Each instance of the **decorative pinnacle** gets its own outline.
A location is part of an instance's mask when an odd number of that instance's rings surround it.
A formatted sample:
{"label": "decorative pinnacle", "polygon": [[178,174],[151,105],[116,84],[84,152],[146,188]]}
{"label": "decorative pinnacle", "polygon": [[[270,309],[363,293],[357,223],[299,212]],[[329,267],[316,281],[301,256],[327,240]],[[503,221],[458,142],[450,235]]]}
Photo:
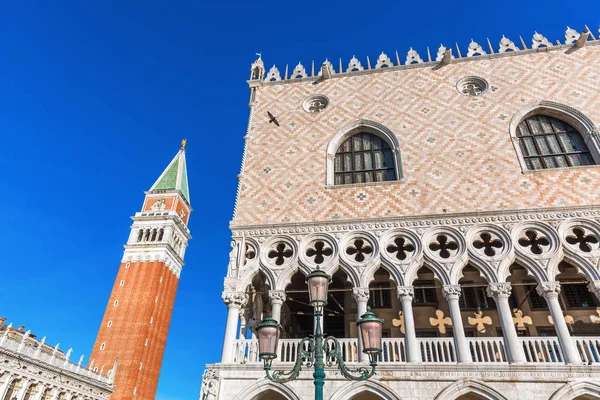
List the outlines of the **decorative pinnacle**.
{"label": "decorative pinnacle", "polygon": [[187,141],[186,139],[182,139],[181,144],[181,148],[184,149],[186,147]]}

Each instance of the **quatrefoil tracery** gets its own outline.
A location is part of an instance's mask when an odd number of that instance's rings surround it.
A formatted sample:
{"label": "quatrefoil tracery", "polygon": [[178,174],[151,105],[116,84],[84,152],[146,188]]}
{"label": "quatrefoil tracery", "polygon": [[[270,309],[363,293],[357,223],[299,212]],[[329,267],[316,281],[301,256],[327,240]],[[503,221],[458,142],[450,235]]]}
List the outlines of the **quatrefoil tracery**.
{"label": "quatrefoil tracery", "polygon": [[316,241],[312,247],[307,249],[306,254],[307,257],[314,257],[314,264],[322,264],[325,260],[333,255],[333,251],[331,247],[327,246],[324,241]]}
{"label": "quatrefoil tracery", "polygon": [[473,241],[473,246],[475,249],[482,250],[485,255],[489,257],[493,257],[498,253],[496,249],[503,249],[503,243],[498,239],[493,237],[491,233],[485,232],[480,233],[478,238]]}
{"label": "quatrefoil tracery", "polygon": [[408,257],[413,253],[414,253],[415,249],[414,245],[407,239],[403,237],[399,236],[393,240],[393,243],[387,246],[386,251],[392,255],[399,260],[404,260]]}
{"label": "quatrefoil tracery", "polygon": [[268,254],[268,258],[273,259],[276,265],[279,266],[284,264],[286,258],[291,258],[294,252],[289,248],[286,249],[287,245],[283,242],[279,242],[274,250],[270,250]]}
{"label": "quatrefoil tracery", "polygon": [[525,237],[518,238],[518,242],[521,247],[528,248],[534,254],[539,255],[547,251],[549,246],[550,246],[550,242],[542,233],[535,230],[525,230]]}
{"label": "quatrefoil tracery", "polygon": [[450,237],[444,234],[438,234],[435,240],[429,244],[429,249],[437,253],[440,257],[445,259],[449,258],[456,253],[459,248],[457,243]]}
{"label": "quatrefoil tracery", "polygon": [[373,247],[369,243],[362,239],[356,239],[346,248],[346,254],[351,255],[349,256],[354,256],[354,260],[358,262],[363,262],[367,257],[373,253]]}
{"label": "quatrefoil tracery", "polygon": [[572,234],[567,236],[565,239],[568,244],[576,246],[583,252],[590,252],[596,248],[599,246],[592,246],[589,244],[598,244],[598,239],[594,233],[586,233],[584,229],[580,228],[572,228]]}

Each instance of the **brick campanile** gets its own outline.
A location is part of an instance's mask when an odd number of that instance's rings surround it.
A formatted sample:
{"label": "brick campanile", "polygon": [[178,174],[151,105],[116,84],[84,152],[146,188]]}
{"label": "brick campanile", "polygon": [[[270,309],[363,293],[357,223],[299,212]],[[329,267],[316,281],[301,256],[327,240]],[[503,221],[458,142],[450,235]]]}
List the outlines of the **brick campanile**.
{"label": "brick campanile", "polygon": [[132,219],[131,231],[91,356],[90,366],[106,372],[118,360],[115,381],[115,392],[111,395],[110,400],[123,400],[128,399],[153,400],[155,396],[180,274],[188,241],[191,237],[187,226],[192,209],[190,205],[185,154],[185,140],[181,149],[146,194],[142,209]]}

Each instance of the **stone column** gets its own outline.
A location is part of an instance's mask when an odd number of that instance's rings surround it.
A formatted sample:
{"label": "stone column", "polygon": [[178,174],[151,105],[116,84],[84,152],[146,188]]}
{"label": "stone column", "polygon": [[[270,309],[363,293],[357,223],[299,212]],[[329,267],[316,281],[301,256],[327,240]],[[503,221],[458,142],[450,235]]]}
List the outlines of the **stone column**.
{"label": "stone column", "polygon": [[20,400],[24,398],[25,395],[29,385],[30,381],[28,378],[22,377],[20,382],[21,386],[20,388],[13,396]]}
{"label": "stone column", "polygon": [[269,290],[269,297],[271,304],[271,317],[280,323],[281,317],[281,309],[283,304],[286,300],[286,295],[284,291],[280,290]]}
{"label": "stone column", "polygon": [[246,303],[246,295],[242,292],[227,292],[222,295],[223,299],[228,308],[228,313],[223,345],[221,363],[229,363],[233,361],[233,348],[236,338],[237,328],[240,310]]}
{"label": "stone column", "polygon": [[404,339],[405,343],[405,349],[408,363],[417,363],[421,362],[421,357],[416,335],[412,303],[414,296],[414,288],[410,286],[402,286],[397,288],[397,294],[402,304],[402,309],[404,320],[404,325],[405,335]]}
{"label": "stone column", "polygon": [[454,337],[454,341],[457,358],[457,361],[461,363],[471,363],[472,360],[467,340],[465,335],[459,302],[459,298],[461,294],[461,289],[459,285],[444,285],[442,292],[449,305],[450,315],[452,322]]}
{"label": "stone column", "polygon": [[561,347],[567,364],[578,365],[582,363],[581,358],[571,337],[563,315],[562,309],[558,298],[561,289],[560,282],[543,282],[538,284],[537,291],[540,296],[544,297],[547,302],[554,324],[559,342]]}
{"label": "stone column", "polygon": [[507,354],[508,361],[511,363],[526,363],[526,360],[524,351],[517,334],[512,317],[512,314],[508,300],[510,296],[512,288],[511,284],[507,282],[505,283],[490,283],[487,288],[487,295],[491,297],[495,300],[502,328],[505,347]]}
{"label": "stone column", "polygon": [[[363,288],[359,287],[357,288],[353,288],[353,295],[357,304],[357,315],[358,319],[367,312],[367,305],[369,298],[369,288]],[[357,337],[357,345],[359,361],[368,363],[369,359],[368,355],[362,352],[362,345],[361,341],[360,332],[358,332]]]}

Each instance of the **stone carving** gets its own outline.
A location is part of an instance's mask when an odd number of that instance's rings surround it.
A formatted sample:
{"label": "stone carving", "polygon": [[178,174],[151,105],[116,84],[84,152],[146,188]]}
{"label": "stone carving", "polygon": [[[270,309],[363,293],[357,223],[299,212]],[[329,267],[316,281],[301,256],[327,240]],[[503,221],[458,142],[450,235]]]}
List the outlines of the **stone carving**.
{"label": "stone carving", "polygon": [[[569,325],[573,325],[575,321],[574,322],[574,318],[570,315],[564,315],[564,319],[566,324]],[[548,315],[547,317],[550,324],[554,325],[553,319],[551,315]]]}
{"label": "stone carving", "polygon": [[290,259],[293,255],[293,252],[285,242],[280,242],[276,244],[275,249],[268,252],[268,258],[273,260],[275,265],[280,266],[285,263],[286,259]]}
{"label": "stone carving", "polygon": [[241,292],[226,292],[222,294],[222,298],[225,304],[229,307],[233,307],[242,308],[246,304],[247,300],[245,293]]}
{"label": "stone carving", "polygon": [[366,288],[357,287],[353,288],[353,295],[356,301],[359,302],[367,302],[369,298],[370,295],[369,288]]}
{"label": "stone carving", "polygon": [[269,298],[272,304],[283,304],[286,300],[286,295],[284,291],[280,290],[270,290],[268,294],[269,294]]}
{"label": "stone carving", "polygon": [[392,325],[395,327],[400,327],[400,330],[404,335],[405,331],[405,326],[404,317],[402,311],[399,311],[397,320],[396,318],[392,319]]}
{"label": "stone carving", "polygon": [[444,313],[443,311],[438,309],[435,313],[436,314],[436,318],[431,317],[430,316],[429,321],[432,327],[437,327],[439,331],[442,335],[446,333],[446,326],[452,326],[452,321],[450,317],[444,317]]}
{"label": "stone carving", "polygon": [[366,241],[359,238],[354,240],[351,244],[349,244],[346,250],[346,254],[352,256],[356,262],[362,262],[373,253],[373,247]]}
{"label": "stone carving", "polygon": [[565,44],[571,44],[575,43],[580,36],[580,33],[573,29],[567,26],[567,28],[565,32]]}
{"label": "stone carving", "polygon": [[273,67],[269,70],[265,79],[266,82],[279,81],[281,80],[280,72],[279,71],[274,64]]}
{"label": "stone carving", "polygon": [[447,301],[454,300],[458,300],[461,294],[461,287],[458,285],[444,285],[442,288],[442,294]]}
{"label": "stone carving", "polygon": [[435,241],[429,244],[429,249],[436,253],[440,257],[444,259],[449,258],[457,253],[458,249],[458,245],[451,237],[444,234],[440,234],[436,236]]}
{"label": "stone carving", "polygon": [[375,69],[385,68],[386,67],[391,67],[394,65],[393,64],[389,57],[383,52],[379,55],[377,62],[375,66]]}
{"label": "stone carving", "polygon": [[230,244],[231,248],[231,250],[229,254],[229,264],[228,266],[229,276],[237,277],[238,275],[238,257],[239,247],[236,241],[232,240]]}
{"label": "stone carving", "polygon": [[516,46],[514,42],[507,38],[503,35],[503,36],[499,43],[499,52],[502,53],[509,51],[519,51],[520,49]]}
{"label": "stone carving", "polygon": [[519,309],[515,309],[514,312],[513,320],[514,324],[516,324],[518,332],[519,331],[525,331],[526,329],[525,324],[530,325],[534,324],[533,323],[532,318],[529,316],[523,316],[523,312]]}
{"label": "stone carving", "polygon": [[478,250],[483,254],[489,257],[494,257],[497,253],[497,249],[502,249],[503,245],[501,241],[496,237],[490,233],[486,232],[481,232],[478,237],[473,243],[473,247]]}
{"label": "stone carving", "polygon": [[467,57],[471,57],[483,55],[487,54],[482,48],[482,46],[472,40],[471,39],[470,45],[469,43]]}
{"label": "stone carving", "polygon": [[407,300],[412,302],[412,301],[414,297],[414,287],[410,286],[400,286],[398,287],[397,288],[397,294],[398,298],[402,301]]}
{"label": "stone carving", "polygon": [[486,291],[488,296],[498,300],[502,298],[506,299],[510,297],[512,289],[511,283],[505,282],[507,283],[492,283],[488,284]]}
{"label": "stone carving", "polygon": [[314,257],[313,261],[316,264],[323,264],[326,258],[330,258],[333,254],[333,250],[323,241],[319,240],[314,243],[313,246],[308,248],[306,252],[307,257]]}
{"label": "stone carving", "polygon": [[160,200],[156,200],[152,206],[151,209],[155,211],[160,211],[165,209],[165,199],[158,199]]}
{"label": "stone carving", "polygon": [[305,67],[299,62],[296,66],[292,72],[291,77],[291,79],[296,79],[305,78],[308,76],[306,72]]}
{"label": "stone carving", "polygon": [[215,370],[209,369],[203,373],[202,381],[202,385],[200,393],[200,400],[216,400],[218,392],[220,375],[219,370]]}
{"label": "stone carving", "polygon": [[590,317],[590,321],[595,324],[599,324],[600,322],[600,307],[596,308],[596,314],[598,315],[593,315],[593,313]]}
{"label": "stone carving", "polygon": [[546,37],[545,37],[537,32],[535,32],[532,39],[532,48],[534,49],[546,47],[551,47],[553,46]]}
{"label": "stone carving", "polygon": [[489,86],[486,80],[482,78],[474,76],[470,76],[462,78],[458,81],[456,86],[458,91],[462,94],[466,96],[478,96],[486,92]]}
{"label": "stone carving", "polygon": [[406,62],[405,65],[417,64],[422,63],[424,62],[416,50],[412,49],[412,47],[411,47],[407,54]]}
{"label": "stone carving", "polygon": [[558,298],[559,294],[561,290],[560,282],[542,282],[537,285],[536,289],[539,295],[547,299]]}
{"label": "stone carving", "polygon": [[486,329],[485,325],[491,325],[492,323],[491,317],[487,316],[483,317],[483,312],[479,309],[474,313],[475,317],[468,317],[468,323],[472,326],[476,326],[477,331],[481,333],[485,333]]}
{"label": "stone carving", "polygon": [[348,66],[346,72],[352,72],[363,71],[364,69],[364,67],[362,66],[360,61],[359,61],[354,55],[348,64]]}
{"label": "stone carving", "polygon": [[315,114],[321,112],[329,106],[329,99],[323,95],[318,94],[307,97],[303,102],[302,105],[303,110],[309,113]]}

